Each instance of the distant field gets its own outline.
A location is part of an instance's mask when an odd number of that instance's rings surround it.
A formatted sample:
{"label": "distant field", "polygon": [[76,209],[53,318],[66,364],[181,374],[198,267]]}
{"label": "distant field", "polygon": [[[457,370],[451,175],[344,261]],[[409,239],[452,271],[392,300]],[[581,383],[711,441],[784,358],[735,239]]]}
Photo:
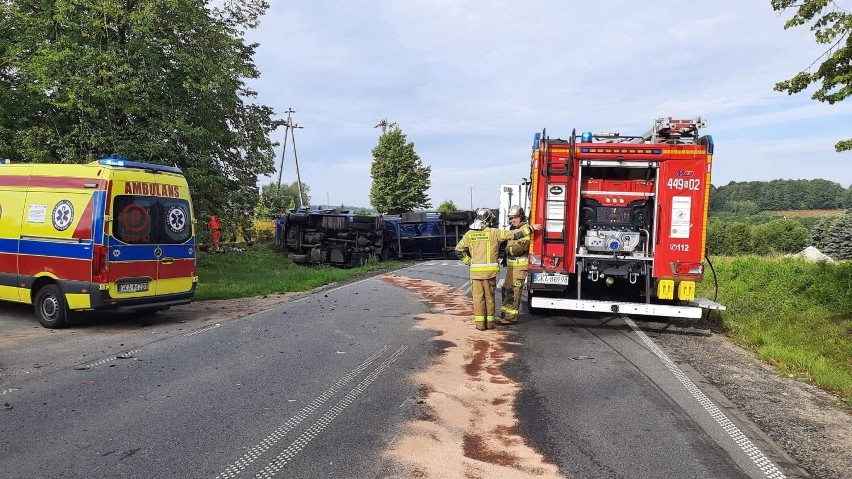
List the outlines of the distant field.
{"label": "distant field", "polygon": [[842,209],[835,210],[768,210],[763,212],[763,213],[780,216],[795,217],[808,217],[831,216],[839,216],[844,214],[846,210]]}

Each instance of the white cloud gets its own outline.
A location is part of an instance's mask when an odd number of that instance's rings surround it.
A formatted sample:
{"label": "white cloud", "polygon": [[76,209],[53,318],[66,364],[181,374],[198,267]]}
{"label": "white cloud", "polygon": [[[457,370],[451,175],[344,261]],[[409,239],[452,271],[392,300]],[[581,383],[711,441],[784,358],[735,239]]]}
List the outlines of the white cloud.
{"label": "white cloud", "polygon": [[852,104],[828,106],[811,101],[807,93],[792,96],[772,90],[775,83],[806,67],[824,51],[807,28],[783,30],[786,16],[773,12],[769,3],[726,0],[686,4],[641,4],[625,0],[582,4],[553,0],[476,2],[471,0],[272,1],[272,8],[249,40],[261,42],[256,59],[263,77],[252,84],[259,91],[259,100],[281,112],[293,106],[296,120],[306,128],[296,132],[302,177],[316,195],[328,193],[333,204],[367,205],[370,185],[369,166],[379,132],[374,126],[382,117],[398,122],[425,163],[432,166],[432,204],[451,198],[468,200],[474,184],[474,199],[490,200],[485,193],[529,175],[529,150],[533,133],[544,128],[553,136],[566,137],[573,130],[611,130],[642,134],[656,117],[706,117],[717,144],[715,178],[742,181],[779,177],[831,179],[848,185],[852,180],[847,154],[834,153],[834,142],[851,136],[843,128],[852,122]]}

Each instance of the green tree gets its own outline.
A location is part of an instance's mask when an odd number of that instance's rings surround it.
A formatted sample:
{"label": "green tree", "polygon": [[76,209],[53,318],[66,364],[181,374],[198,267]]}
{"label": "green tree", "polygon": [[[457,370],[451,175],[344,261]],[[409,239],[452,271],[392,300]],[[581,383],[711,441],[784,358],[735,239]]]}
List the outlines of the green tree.
{"label": "green tree", "polygon": [[725,232],[724,223],[717,221],[711,221],[708,223],[707,234],[707,250],[710,255],[721,255],[726,254],[724,242],[725,238]]}
{"label": "green tree", "polygon": [[798,221],[790,219],[778,219],[769,222],[754,226],[752,229],[751,235],[754,240],[754,247],[765,251],[755,251],[761,254],[767,253],[767,247],[773,251],[783,253],[795,253],[800,251],[807,246],[811,239],[811,235],[808,229],[801,225]]}
{"label": "green tree", "polygon": [[847,209],[852,210],[852,186],[849,186],[841,195],[840,201],[841,207]]}
{"label": "green tree", "polygon": [[446,200],[440,204],[437,209],[438,212],[441,213],[457,211],[459,210],[452,200]]}
{"label": "green tree", "polygon": [[732,255],[748,254],[753,252],[753,243],[751,231],[751,226],[745,223],[734,222],[726,226],[723,238],[723,254]]}
{"label": "green tree", "polygon": [[431,205],[429,197],[425,193],[430,186],[431,166],[423,166],[420,158],[414,150],[414,144],[406,141],[406,137],[399,128],[392,128],[379,138],[379,143],[372,151],[373,161],[371,169],[372,185],[370,193],[371,204],[381,214],[396,214],[421,208],[429,208]]}
{"label": "green tree", "polygon": [[[849,34],[852,29],[852,14],[832,1],[824,0],[772,0],[771,4],[774,10],[781,12],[794,8],[795,14],[785,22],[785,29],[810,24],[810,28],[814,33],[817,43],[828,46],[826,52],[813,63],[823,59],[816,71],[810,71],[810,67],[787,80],[776,83],[774,89],[791,95],[803,91],[814,83],[822,83],[812,96],[813,99],[831,104],[845,100],[852,92],[852,38]],[[838,141],[835,146],[837,152],[852,150],[852,139]]]}
{"label": "green tree", "polygon": [[[263,204],[270,215],[278,216],[299,205],[299,182],[295,181],[289,184],[283,184],[279,187],[277,183],[269,183],[261,187],[261,195]],[[302,204],[307,205],[310,203],[310,186],[301,182]]]}
{"label": "green tree", "polygon": [[726,210],[740,215],[752,215],[757,213],[760,211],[760,207],[754,201],[748,200],[735,200],[733,201],[729,201],[727,205]]}
{"label": "green tree", "polygon": [[837,260],[852,259],[852,214],[846,214],[836,218],[831,224],[829,229],[825,232],[825,246],[822,252]]}
{"label": "green tree", "polygon": [[813,246],[821,250],[825,248],[825,244],[828,232],[836,219],[835,217],[827,216],[821,216],[819,220],[811,230],[812,242]]}
{"label": "green tree", "polygon": [[255,27],[268,6],[265,0],[239,0],[214,7],[203,1],[175,0],[98,1],[6,0],[0,2],[0,131],[0,157],[41,162],[70,163],[88,162],[107,154],[119,154],[133,160],[179,166],[187,176],[197,212],[202,216],[229,208],[240,210],[256,206],[257,188],[242,197],[260,175],[273,172],[273,144],[268,136],[278,125],[271,108],[251,103],[257,94],[244,82],[259,76],[252,57],[258,44],[246,44],[244,32]]}

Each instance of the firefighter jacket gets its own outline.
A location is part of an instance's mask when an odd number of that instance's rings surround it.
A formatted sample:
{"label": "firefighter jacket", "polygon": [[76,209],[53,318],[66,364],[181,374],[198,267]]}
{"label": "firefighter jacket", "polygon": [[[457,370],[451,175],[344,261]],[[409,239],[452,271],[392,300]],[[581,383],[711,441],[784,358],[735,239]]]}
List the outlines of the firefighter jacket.
{"label": "firefighter jacket", "polygon": [[496,278],[499,272],[498,255],[500,243],[513,239],[521,239],[526,235],[522,229],[509,231],[488,227],[482,230],[469,230],[458,243],[455,249],[462,254],[462,259],[465,263],[470,265],[470,279],[487,279]]}
{"label": "firefighter jacket", "polygon": [[520,231],[524,232],[524,236],[519,239],[511,239],[507,242],[506,249],[506,263],[509,268],[526,268],[528,264],[527,258],[533,229],[527,222],[521,222],[517,228],[513,227],[510,231]]}

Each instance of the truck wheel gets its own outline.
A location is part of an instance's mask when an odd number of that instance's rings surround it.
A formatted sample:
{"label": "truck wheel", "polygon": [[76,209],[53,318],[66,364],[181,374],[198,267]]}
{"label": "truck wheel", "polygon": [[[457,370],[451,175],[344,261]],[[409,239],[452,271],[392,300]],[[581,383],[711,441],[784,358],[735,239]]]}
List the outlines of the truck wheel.
{"label": "truck wheel", "polygon": [[309,256],[304,254],[292,254],[290,257],[291,261],[295,264],[304,264],[308,263]]}
{"label": "truck wheel", "polygon": [[64,295],[57,285],[51,284],[43,287],[39,289],[35,297],[34,306],[36,315],[40,324],[46,328],[55,329],[66,327],[70,313],[67,307]]}

